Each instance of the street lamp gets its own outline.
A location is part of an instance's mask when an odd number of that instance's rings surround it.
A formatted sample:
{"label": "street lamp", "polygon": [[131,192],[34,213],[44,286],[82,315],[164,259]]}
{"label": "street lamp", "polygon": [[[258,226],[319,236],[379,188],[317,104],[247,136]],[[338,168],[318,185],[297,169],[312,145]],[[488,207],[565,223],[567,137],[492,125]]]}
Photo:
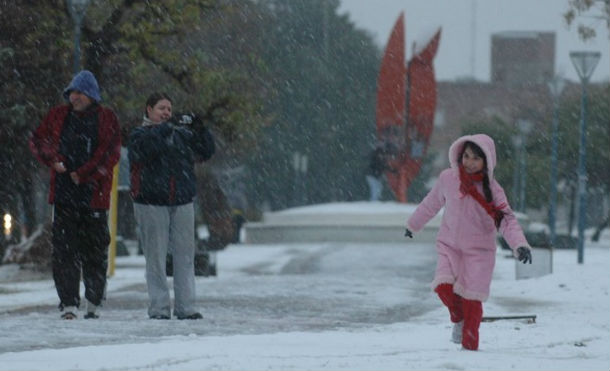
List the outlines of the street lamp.
{"label": "street lamp", "polygon": [[514,147],[515,159],[515,163],[513,171],[512,202],[515,210],[519,210],[520,205],[519,198],[520,194],[519,187],[520,182],[519,181],[520,170],[521,156],[521,149],[523,141],[523,137],[519,134],[511,137],[512,142]]}
{"label": "street lamp", "polygon": [[580,135],[579,151],[578,172],[579,218],[578,221],[578,263],[582,265],[584,254],[584,232],[586,221],[586,189],[587,185],[586,166],[586,86],[601,56],[600,52],[583,51],[585,52],[570,52],[570,58],[580,78],[582,87],[581,102]]}
{"label": "street lamp", "polygon": [[521,138],[520,155],[520,183],[519,188],[520,192],[519,199],[519,211],[525,212],[526,174],[526,147],[527,137],[533,128],[532,123],[528,120],[521,119],[517,120],[517,124]]}
{"label": "street lamp", "polygon": [[550,204],[548,217],[550,232],[550,240],[551,246],[555,246],[556,232],[556,213],[557,191],[557,161],[558,131],[558,124],[559,120],[558,116],[559,100],[560,96],[565,85],[565,80],[559,76],[555,76],[548,84],[551,96],[553,99],[553,113],[551,157],[551,181]]}
{"label": "street lamp", "polygon": [[74,23],[74,32],[75,36],[74,43],[74,74],[78,73],[80,69],[80,39],[82,23],[89,1],[90,0],[67,0],[69,12]]}

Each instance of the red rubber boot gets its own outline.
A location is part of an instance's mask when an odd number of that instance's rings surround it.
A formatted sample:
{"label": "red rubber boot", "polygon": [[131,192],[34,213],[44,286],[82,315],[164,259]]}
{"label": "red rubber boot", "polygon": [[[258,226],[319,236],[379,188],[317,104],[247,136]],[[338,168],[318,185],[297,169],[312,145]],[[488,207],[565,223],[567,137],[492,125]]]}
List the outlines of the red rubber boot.
{"label": "red rubber boot", "polygon": [[464,317],[463,312],[462,298],[458,295],[453,292],[453,284],[440,284],[434,290],[438,295],[443,304],[448,307],[451,321],[455,323],[462,321]]}
{"label": "red rubber boot", "polygon": [[472,350],[478,350],[479,340],[479,328],[482,318],[482,302],[475,300],[462,299],[464,319],[464,322],[462,338],[462,345],[465,349]]}

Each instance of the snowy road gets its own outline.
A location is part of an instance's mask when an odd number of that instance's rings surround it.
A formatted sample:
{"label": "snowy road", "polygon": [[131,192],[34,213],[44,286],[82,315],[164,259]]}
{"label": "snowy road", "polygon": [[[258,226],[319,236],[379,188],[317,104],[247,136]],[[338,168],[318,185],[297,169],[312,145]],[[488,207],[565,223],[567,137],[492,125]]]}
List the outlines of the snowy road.
{"label": "snowy road", "polygon": [[252,245],[231,246],[218,254],[219,276],[214,278],[197,277],[198,302],[205,320],[199,321],[149,321],[146,313],[147,297],[144,276],[144,259],[140,256],[118,258],[116,276],[109,280],[107,299],[99,320],[80,320],[68,322],[59,319],[56,296],[52,281],[49,279],[27,283],[0,282],[0,292],[6,293],[0,306],[0,333],[10,335],[0,337],[0,353],[48,348],[61,348],[91,345],[150,342],[158,338],[174,335],[218,335],[257,334],[298,331],[305,332],[360,328],[373,325],[405,322],[438,307],[437,299],[430,294],[429,283],[433,275],[435,254],[433,245],[401,244],[377,245],[329,243],[312,245],[274,246]]}

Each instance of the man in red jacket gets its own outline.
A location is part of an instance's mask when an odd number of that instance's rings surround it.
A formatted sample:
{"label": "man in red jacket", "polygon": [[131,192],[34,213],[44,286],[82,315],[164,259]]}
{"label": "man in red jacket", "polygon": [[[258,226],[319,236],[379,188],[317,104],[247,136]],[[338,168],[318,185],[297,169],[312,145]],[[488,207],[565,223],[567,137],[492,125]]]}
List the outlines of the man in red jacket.
{"label": "man in red jacket", "polygon": [[34,131],[29,144],[31,150],[38,160],[51,169],[50,186],[48,201],[53,205],[53,251],[52,258],[53,276],[60,301],[59,307],[64,319],[75,319],[80,302],[79,288],[81,273],[84,281],[87,304],[85,318],[98,318],[96,311],[104,297],[108,259],[109,234],[107,220],[114,165],[118,162],[120,155],[120,130],[117,118],[113,111],[100,105],[101,98],[97,81],[91,72],[84,70],[76,74],[62,94],[69,104],[52,107],[38,128]]}

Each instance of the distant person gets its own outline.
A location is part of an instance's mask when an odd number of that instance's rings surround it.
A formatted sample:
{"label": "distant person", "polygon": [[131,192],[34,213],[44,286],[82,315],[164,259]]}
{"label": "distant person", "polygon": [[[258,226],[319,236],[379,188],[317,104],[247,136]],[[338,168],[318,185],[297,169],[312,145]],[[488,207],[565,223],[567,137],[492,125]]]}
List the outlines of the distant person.
{"label": "distant person", "polygon": [[482,134],[464,136],[456,140],[449,149],[450,168],[442,171],[437,182],[408,220],[405,235],[412,238],[412,231],[418,231],[444,207],[445,209],[437,238],[436,247],[438,257],[436,271],[432,285],[443,303],[448,307],[453,327],[452,340],[469,350],[477,350],[479,345],[479,326],[482,319],[482,302],[488,298],[496,254],[496,232],[500,232],[520,262],[532,264],[531,249],[515,216],[509,205],[503,189],[493,176],[496,163],[496,151],[492,137]]}
{"label": "distant person", "polygon": [[211,171],[201,171],[205,169],[198,169],[198,197],[199,209],[201,213],[202,220],[207,226],[209,238],[200,241],[199,248],[208,252],[211,263],[215,258],[216,252],[225,248],[231,241],[233,237],[232,212],[228,199],[217,178]]}
{"label": "distant person", "polygon": [[245,192],[245,185],[240,180],[228,193],[228,201],[232,211],[232,216],[233,236],[231,242],[234,243],[241,243],[241,230],[243,226],[247,222],[245,215],[248,203]]}
{"label": "distant person", "polygon": [[594,242],[598,242],[602,231],[610,225],[610,215],[609,215],[599,224],[592,236],[591,239]]}
{"label": "distant person", "polygon": [[30,140],[30,148],[39,161],[51,169],[50,186],[48,201],[53,207],[52,242],[53,246],[52,261],[53,276],[60,301],[61,318],[69,320],[77,318],[77,309],[80,305],[79,287],[82,274],[87,302],[85,319],[98,318],[97,310],[104,298],[107,271],[109,235],[107,211],[109,206],[114,167],[120,156],[120,130],[117,118],[113,111],[100,105],[101,98],[97,80],[91,72],[83,70],[75,76],[62,93],[68,104],[51,108]]}
{"label": "distant person", "polygon": [[168,250],[172,251],[174,298],[173,315],[179,319],[201,319],[203,315],[196,309],[195,298],[195,274],[194,270],[195,238],[194,200],[196,194],[195,161],[209,160],[215,150],[214,141],[210,133],[200,120],[192,115],[187,122],[180,123],[170,122],[172,115],[172,101],[166,93],[153,93],[146,101],[142,125],[134,129],[129,138],[128,151],[131,179],[131,193],[134,203],[134,210],[138,231],[138,239],[144,253],[146,262],[146,277],[149,299],[148,314],[150,319],[171,319],[171,304],[166,272],[166,262]]}
{"label": "distant person", "polygon": [[378,201],[380,200],[383,188],[382,178],[386,170],[389,170],[387,163],[386,152],[382,146],[377,146],[370,154],[366,177],[369,189],[369,201]]}

